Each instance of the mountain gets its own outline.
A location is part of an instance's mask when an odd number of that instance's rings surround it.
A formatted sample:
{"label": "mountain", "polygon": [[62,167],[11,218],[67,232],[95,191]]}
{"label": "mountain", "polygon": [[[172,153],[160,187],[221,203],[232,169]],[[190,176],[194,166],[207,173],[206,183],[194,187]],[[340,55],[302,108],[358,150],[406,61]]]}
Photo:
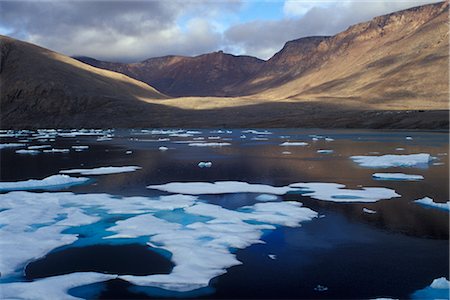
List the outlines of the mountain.
{"label": "mountain", "polygon": [[166,94],[174,97],[181,96],[226,96],[229,94],[224,91],[224,87],[236,84],[248,78],[257,72],[265,61],[249,56],[236,56],[219,51],[194,57],[178,56],[168,56],[155,58],[151,58],[141,62],[128,64],[99,61],[88,57],[74,57],[78,60],[93,66],[122,73],[151,85]]}
{"label": "mountain", "polygon": [[344,101],[353,105],[374,106],[378,108],[411,109],[448,109],[449,56],[448,51],[448,1],[413,8],[373,18],[373,20],[351,26],[346,30],[333,36],[306,37],[287,42],[282,49],[267,61],[263,61],[246,56],[235,56],[218,52],[192,57],[169,56],[149,59],[139,63],[129,64],[109,63],[86,58],[78,58],[91,65],[120,72],[150,84],[170,96],[236,96],[253,95],[265,99],[291,99]]}
{"label": "mountain", "polygon": [[[67,126],[76,123],[81,125],[98,127],[105,118],[113,118],[122,112],[132,114],[138,107],[142,105],[140,99],[163,99],[167,97],[149,85],[118,73],[92,67],[71,58],[40,47],[4,36],[0,36],[0,118],[2,128],[11,124],[15,126],[35,126],[51,124],[55,126]],[[52,122],[47,122],[47,118],[53,118]],[[118,125],[122,122],[118,120]]]}

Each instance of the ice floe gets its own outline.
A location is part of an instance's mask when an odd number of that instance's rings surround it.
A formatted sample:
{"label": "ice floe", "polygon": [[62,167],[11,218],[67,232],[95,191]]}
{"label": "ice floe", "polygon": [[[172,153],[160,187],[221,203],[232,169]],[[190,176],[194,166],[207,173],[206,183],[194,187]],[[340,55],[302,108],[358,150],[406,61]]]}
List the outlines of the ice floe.
{"label": "ice floe", "polygon": [[273,133],[266,130],[265,131],[251,130],[245,130],[241,132],[244,133],[248,133],[260,135],[268,135],[273,134]]}
{"label": "ice floe", "polygon": [[363,212],[365,213],[372,214],[378,213],[376,211],[368,209],[369,208],[363,208]]}
{"label": "ice floe", "polygon": [[42,149],[51,148],[51,145],[36,145],[32,146],[29,146],[28,149],[33,150],[37,150]]}
{"label": "ice floe", "polygon": [[192,195],[215,194],[238,193],[260,193],[276,195],[283,195],[289,192],[296,193],[319,200],[338,202],[374,202],[385,199],[400,197],[394,190],[380,187],[369,187],[356,190],[352,189],[345,189],[345,185],[334,183],[294,183],[287,186],[277,187],[261,184],[253,184],[245,182],[235,181],[218,181],[216,182],[173,182],[160,185],[150,185],[146,188],[159,190],[167,192]]}
{"label": "ice floe", "polygon": [[424,198],[413,201],[418,204],[443,210],[450,211],[450,201],[443,203],[434,202],[432,198],[426,197],[424,197]]}
{"label": "ice floe", "polygon": [[432,161],[433,157],[429,154],[425,153],[418,154],[400,155],[395,155],[391,154],[378,156],[351,156],[350,158],[355,162],[364,167],[377,168],[402,167],[412,167],[416,166],[425,165]]}
{"label": "ice floe", "polygon": [[161,151],[166,151],[170,148],[164,146],[160,146],[158,149]]}
{"label": "ice floe", "polygon": [[0,144],[0,149],[9,148],[17,148],[26,146],[26,144],[18,143],[2,143],[4,144]]}
{"label": "ice floe", "polygon": [[280,146],[306,146],[309,144],[305,142],[282,142],[284,143],[280,144]]}
{"label": "ice floe", "polygon": [[7,182],[0,182],[0,191],[6,191],[29,190],[39,190],[44,189],[44,190],[70,187],[71,186],[83,184],[89,181],[89,179],[81,177],[71,177],[67,175],[53,175],[42,179],[30,179],[25,181]]}
{"label": "ice floe", "polygon": [[41,152],[38,150],[33,150],[25,149],[22,149],[14,151],[18,154],[28,154],[33,155],[38,154]]}
{"label": "ice floe", "polygon": [[58,173],[67,174],[71,174],[92,175],[98,175],[113,174],[122,173],[133,172],[142,168],[138,166],[125,166],[117,167],[109,166],[107,167],[101,167],[89,169],[78,169],[62,170]]}
{"label": "ice floe", "polygon": [[273,260],[275,260],[277,258],[276,255],[272,254],[269,254],[268,257]]}
{"label": "ice floe", "polygon": [[324,154],[330,154],[334,152],[333,150],[323,149],[319,149],[321,150],[317,150],[317,153]]}
{"label": "ice floe", "polygon": [[83,145],[75,145],[71,147],[73,149],[78,152],[83,151],[89,149],[89,146]]}
{"label": "ice floe", "polygon": [[225,142],[212,142],[200,143],[194,142],[196,143],[189,143],[188,146],[205,147],[217,147],[228,146],[232,144]]}
{"label": "ice floe", "polygon": [[44,153],[69,153],[70,151],[70,149],[57,149],[53,148],[48,150],[43,150]]}
{"label": "ice floe", "polygon": [[[0,219],[3,226],[0,227],[0,244],[2,249],[1,272],[6,277],[19,272],[28,261],[41,257],[53,249],[75,242],[80,236],[65,231],[70,227],[93,224],[103,217],[108,217],[112,214],[122,214],[125,219],[116,221],[112,227],[106,229],[112,234],[102,239],[107,243],[119,239],[147,237],[150,246],[167,250],[172,254],[170,259],[176,264],[171,273],[142,276],[123,275],[118,277],[137,285],[150,286],[176,291],[188,291],[207,286],[212,278],[225,273],[227,268],[242,263],[236,258],[235,249],[241,249],[256,243],[263,243],[261,237],[265,230],[272,230],[279,226],[299,227],[301,223],[317,217],[317,213],[297,202],[288,201],[259,203],[236,210],[227,209],[217,205],[200,202],[195,196],[177,195],[163,196],[154,198],[142,197],[118,197],[106,194],[41,193],[23,192],[12,192],[0,195]],[[44,288],[45,282],[36,280],[30,283],[8,283],[2,285],[3,292],[11,295],[19,289],[22,296],[34,291],[41,292],[40,287]],[[68,279],[72,276],[62,275],[41,280],[53,281],[50,294],[63,298],[60,293],[67,291],[67,283],[58,284],[59,280]],[[95,277],[85,282],[74,281],[72,287],[105,280],[116,277]],[[83,273],[73,273],[73,276],[84,278]],[[167,216],[168,211],[172,211],[172,216]]]}
{"label": "ice floe", "polygon": [[200,162],[199,161],[198,166],[201,168],[210,168],[212,166],[212,162],[202,162],[204,161]]}
{"label": "ice floe", "polygon": [[415,181],[422,180],[425,178],[421,175],[415,175],[400,173],[373,173],[372,177],[377,180],[390,180],[409,181]]}

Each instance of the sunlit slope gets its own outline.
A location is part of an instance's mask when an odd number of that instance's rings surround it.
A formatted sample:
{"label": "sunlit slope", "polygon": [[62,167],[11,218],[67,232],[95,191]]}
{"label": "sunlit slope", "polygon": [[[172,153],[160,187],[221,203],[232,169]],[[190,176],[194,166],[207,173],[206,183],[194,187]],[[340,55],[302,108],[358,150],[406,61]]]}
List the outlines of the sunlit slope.
{"label": "sunlit slope", "polygon": [[[318,44],[315,51],[326,58],[310,57],[317,62],[313,67],[307,66],[296,76],[289,74],[290,78],[280,85],[268,89],[264,89],[264,78],[254,78],[252,83],[259,82],[259,86],[254,89],[263,89],[258,96],[270,99],[293,99],[339,101],[353,105],[383,109],[448,109],[449,89],[449,49],[448,2],[420,7],[375,18],[370,22],[358,24],[333,37],[327,38]],[[269,80],[265,85],[271,85]]]}
{"label": "sunlit slope", "polygon": [[101,111],[107,112],[115,110],[119,106],[126,106],[138,101],[138,97],[153,99],[161,99],[167,97],[150,86],[122,74],[96,68],[85,64],[71,58],[43,48],[7,37],[0,35],[0,47],[1,61],[0,68],[1,96],[1,123],[17,123],[20,119],[29,117],[34,118],[38,116],[52,118],[72,118],[76,115],[85,118],[102,115]]}

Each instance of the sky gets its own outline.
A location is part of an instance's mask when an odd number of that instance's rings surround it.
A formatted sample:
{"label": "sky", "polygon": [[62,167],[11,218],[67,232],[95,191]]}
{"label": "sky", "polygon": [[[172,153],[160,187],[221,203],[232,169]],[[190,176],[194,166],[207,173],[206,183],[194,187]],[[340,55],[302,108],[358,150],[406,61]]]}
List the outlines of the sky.
{"label": "sky", "polygon": [[353,24],[369,20],[376,16],[416,6],[439,1],[433,0],[352,0],[331,1],[281,0],[277,1],[247,0],[190,0],[118,1],[100,0],[94,1],[80,0],[74,1],[54,0],[40,1],[0,0],[0,34],[9,36],[36,44],[70,56],[86,56],[109,61],[134,62],[153,57],[168,55],[183,55],[192,56],[220,50],[237,55],[249,55],[267,59],[280,50],[287,41],[307,36],[322,35],[332,35],[344,30]]}

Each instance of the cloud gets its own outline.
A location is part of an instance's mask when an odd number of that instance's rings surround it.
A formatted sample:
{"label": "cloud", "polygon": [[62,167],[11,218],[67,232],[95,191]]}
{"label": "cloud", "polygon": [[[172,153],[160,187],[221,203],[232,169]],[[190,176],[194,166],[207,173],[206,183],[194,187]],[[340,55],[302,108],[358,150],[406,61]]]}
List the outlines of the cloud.
{"label": "cloud", "polygon": [[[286,41],[313,35],[331,35],[343,30],[354,23],[365,21],[375,16],[418,5],[424,4],[430,1],[381,1],[352,0],[338,1],[313,1],[287,0],[278,4],[281,14],[279,19],[263,19],[253,15],[251,20],[240,15],[251,10],[248,6],[257,6],[258,2],[246,2],[247,11],[240,0],[228,1],[116,1],[112,0],[86,1],[0,1],[0,33],[31,42],[68,55],[83,55],[105,60],[120,61],[137,61],[152,57],[174,54],[179,55],[196,55],[221,49],[236,54],[245,54],[267,59],[280,49]],[[267,15],[271,11],[263,11]]]}

